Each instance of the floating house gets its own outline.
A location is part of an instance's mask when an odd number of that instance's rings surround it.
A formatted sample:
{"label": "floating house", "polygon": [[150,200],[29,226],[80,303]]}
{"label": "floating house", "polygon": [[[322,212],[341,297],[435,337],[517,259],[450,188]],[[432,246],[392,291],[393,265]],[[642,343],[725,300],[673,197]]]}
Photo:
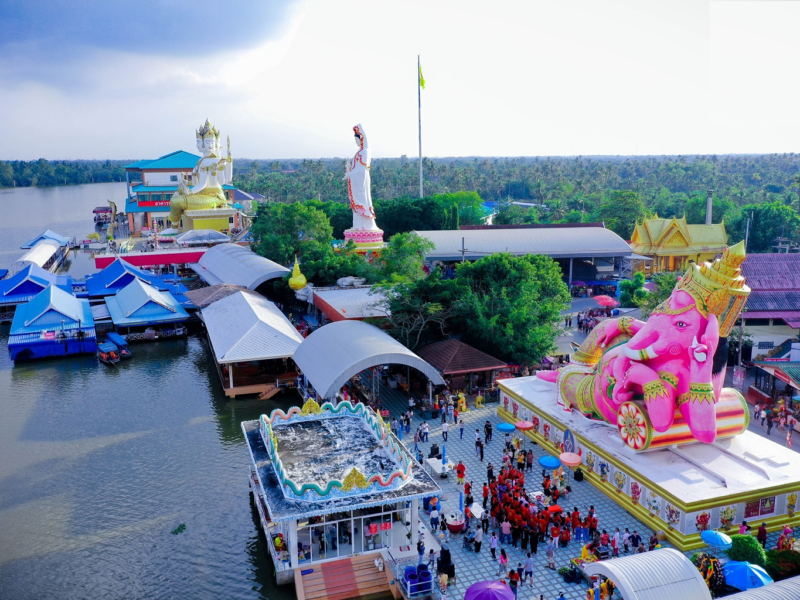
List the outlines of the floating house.
{"label": "floating house", "polygon": [[97,347],[96,336],[92,314],[88,301],[79,299],[55,285],[50,285],[28,302],[19,306],[14,314],[9,337],[9,352],[12,360],[23,360],[83,353],[94,353]]}
{"label": "floating house", "polygon": [[12,321],[16,306],[30,301],[38,294],[51,285],[61,289],[68,294],[72,294],[72,278],[68,276],[59,276],[47,271],[36,265],[30,264],[12,276],[0,281],[0,321]]}
{"label": "floating house", "polygon": [[[279,584],[295,582],[298,597],[308,597],[309,587],[332,594],[335,588],[342,598],[389,592],[389,582],[395,578],[390,569],[381,574],[373,568],[357,570],[366,580],[359,580],[352,567],[360,561],[370,563],[380,554],[386,561],[416,557],[416,546],[423,524],[419,522],[419,500],[441,496],[441,489],[391,432],[389,426],[375,412],[361,404],[353,405],[348,402],[319,404],[309,399],[302,408],[294,407],[287,412],[276,410],[256,421],[244,421],[242,427],[252,461],[250,483]],[[426,547],[439,547],[428,530],[425,540]],[[429,575],[419,575],[418,586],[431,584]],[[340,581],[342,569],[350,574],[346,582]]]}
{"label": "floating house", "polygon": [[18,259],[9,267],[9,275],[12,275],[22,270],[29,265],[35,265],[40,267],[45,270],[53,272],[60,266],[67,255],[70,247],[61,245],[58,241],[49,239],[43,239],[38,242]]}
{"label": "floating house", "polygon": [[20,248],[23,249],[31,249],[38,243],[43,240],[52,240],[57,242],[61,247],[65,247],[69,245],[70,240],[69,238],[56,233],[48,229],[37,237],[29,241]]}
{"label": "floating house", "polygon": [[178,278],[168,273],[160,276],[154,273],[146,271],[135,266],[120,258],[116,258],[113,262],[101,271],[86,278],[86,288],[88,296],[93,302],[115,294],[126,287],[135,280],[141,281],[163,292],[169,292],[173,297],[184,309],[191,310],[195,308],[194,304],[185,296],[187,289]]}
{"label": "floating house", "polygon": [[[105,301],[112,321],[118,331],[124,330],[127,334],[161,326],[172,326],[183,323],[189,318],[189,314],[173,296],[170,292],[162,291],[138,278],[134,278],[129,284],[115,295],[106,297]],[[174,327],[167,327],[169,331]]]}
{"label": "floating house", "polygon": [[282,312],[272,302],[249,290],[235,292],[207,305],[200,311],[206,327],[225,394],[231,398],[237,395],[258,393],[265,399],[278,392],[281,387],[296,384],[297,370],[292,357],[304,338]]}

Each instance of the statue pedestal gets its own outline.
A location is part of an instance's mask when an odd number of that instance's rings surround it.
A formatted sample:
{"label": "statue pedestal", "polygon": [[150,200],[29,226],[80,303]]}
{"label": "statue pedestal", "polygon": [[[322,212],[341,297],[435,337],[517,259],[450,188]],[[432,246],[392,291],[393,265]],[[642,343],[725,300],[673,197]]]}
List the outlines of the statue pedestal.
{"label": "statue pedestal", "polygon": [[580,467],[588,481],[638,519],[656,531],[663,530],[671,543],[682,551],[696,549],[705,545],[700,538],[701,524],[706,522],[708,529],[729,528],[728,533],[735,533],[742,520],[767,523],[769,531],[800,523],[800,512],[795,513],[800,490],[800,455],[785,447],[748,431],[729,439],[719,439],[712,444],[696,443],[637,452],[624,443],[616,426],[588,419],[576,412],[567,412],[556,401],[556,386],[533,376],[499,381],[500,393],[499,416],[512,423],[522,420],[533,421],[535,428],[524,433],[554,456],[560,455],[566,429],[570,430],[575,440],[574,453],[580,452],[583,461]]}
{"label": "statue pedestal", "polygon": [[379,229],[374,230],[354,229],[351,228],[344,231],[345,244],[349,240],[353,240],[355,244],[357,253],[363,254],[369,251],[380,251],[385,245],[383,241],[383,231]]}
{"label": "statue pedestal", "polygon": [[219,231],[225,229],[229,229],[234,226],[230,222],[230,218],[236,214],[239,210],[232,208],[212,208],[208,209],[186,210],[183,214],[183,230],[211,229]]}

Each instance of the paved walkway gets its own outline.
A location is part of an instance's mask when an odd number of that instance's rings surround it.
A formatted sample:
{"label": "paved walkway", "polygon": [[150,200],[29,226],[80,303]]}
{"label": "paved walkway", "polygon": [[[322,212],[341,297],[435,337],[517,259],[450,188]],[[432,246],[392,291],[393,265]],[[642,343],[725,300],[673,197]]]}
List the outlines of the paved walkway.
{"label": "paved walkway", "polygon": [[[457,426],[450,425],[449,439],[446,443],[448,458],[454,462],[462,461],[467,468],[466,479],[473,482],[475,498],[480,500],[482,486],[486,479],[486,465],[491,461],[498,472],[501,462],[503,435],[496,432],[496,425],[503,422],[496,414],[498,403],[491,403],[462,415],[465,426],[462,440]],[[586,481],[572,483],[573,492],[561,504],[570,508],[577,506],[583,516],[590,505],[594,506],[599,519],[599,529],[613,533],[614,528],[636,530],[646,541],[652,533],[650,529]],[[462,599],[467,588],[476,582],[498,578],[497,563],[492,561],[488,546],[488,535],[484,541],[482,551],[478,553],[464,551],[460,535],[455,535],[449,545],[456,568],[457,583],[449,587],[449,598]],[[584,600],[586,596],[586,584],[565,584],[562,577],[547,568],[546,546],[542,544],[534,558],[534,586],[521,586],[518,599],[538,600],[541,593],[546,600],[557,599],[561,592],[569,600]],[[408,410],[408,396],[401,391],[381,385],[380,395],[384,407],[390,410],[392,418]],[[474,447],[474,434],[477,427],[483,437],[483,426],[488,419],[495,429],[495,438],[487,447],[483,464],[476,458]],[[458,507],[459,493],[464,488],[456,485],[456,478],[454,472],[446,479],[437,479],[445,493],[443,504],[445,512]],[[426,457],[432,443],[445,444],[441,431],[441,419],[427,419],[430,428],[429,442],[419,444]],[[580,547],[577,542],[571,541],[568,547],[556,551],[556,568],[569,565],[571,559],[580,555]],[[541,470],[535,461],[534,470],[526,473],[526,490],[535,491],[540,489]],[[515,568],[526,559],[522,551],[505,546],[497,547],[505,547],[509,557],[509,567]],[[403,443],[409,448],[413,448],[413,433],[423,420],[416,414],[409,434],[403,434]],[[525,449],[533,449],[536,459],[546,454],[538,445],[526,440]],[[770,535],[768,547],[774,548],[777,540],[777,532]],[[695,552],[686,552],[688,557]]]}

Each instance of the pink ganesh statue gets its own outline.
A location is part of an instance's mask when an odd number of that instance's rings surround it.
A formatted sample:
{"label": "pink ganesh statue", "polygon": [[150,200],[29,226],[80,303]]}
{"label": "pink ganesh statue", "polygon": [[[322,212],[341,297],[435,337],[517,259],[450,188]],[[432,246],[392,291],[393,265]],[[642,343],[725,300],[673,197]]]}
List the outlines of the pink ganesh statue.
{"label": "pink ganesh statue", "polygon": [[747,427],[748,411],[740,394],[734,390],[722,388],[727,355],[727,338],[750,292],[741,273],[741,265],[745,258],[744,244],[740,243],[728,248],[714,263],[691,264],[667,300],[657,306],[646,323],[627,317],[606,320],[598,325],[574,354],[569,365],[557,371],[539,372],[537,378],[557,383],[558,401],[567,410],[576,410],[590,418],[599,419],[617,425],[625,442],[636,450],[696,441],[711,443],[719,436],[728,436],[740,433]]}

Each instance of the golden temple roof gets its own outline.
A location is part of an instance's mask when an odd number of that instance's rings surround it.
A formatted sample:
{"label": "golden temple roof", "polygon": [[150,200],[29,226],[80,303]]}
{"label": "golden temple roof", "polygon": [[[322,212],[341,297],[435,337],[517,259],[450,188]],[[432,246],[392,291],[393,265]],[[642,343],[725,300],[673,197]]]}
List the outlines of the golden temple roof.
{"label": "golden temple roof", "polygon": [[661,218],[656,216],[636,225],[630,244],[634,252],[644,255],[657,256],[669,256],[692,255],[723,252],[727,246],[727,234],[724,223],[714,224],[710,226],[703,225],[687,224],[685,217]]}

